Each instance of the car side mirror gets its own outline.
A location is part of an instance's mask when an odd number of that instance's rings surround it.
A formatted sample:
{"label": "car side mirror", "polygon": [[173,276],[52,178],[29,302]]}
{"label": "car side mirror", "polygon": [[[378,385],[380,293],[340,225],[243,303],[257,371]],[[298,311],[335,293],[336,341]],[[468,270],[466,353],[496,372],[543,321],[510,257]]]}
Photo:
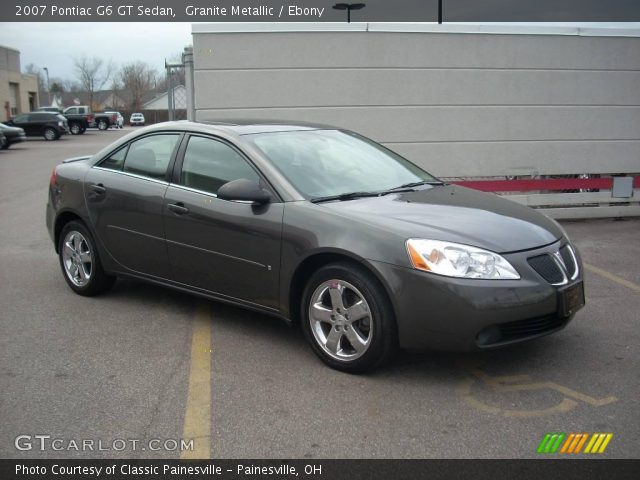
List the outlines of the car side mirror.
{"label": "car side mirror", "polygon": [[271,193],[262,188],[258,182],[253,181],[246,179],[239,179],[228,182],[220,187],[217,193],[218,198],[225,200],[238,201],[246,201],[260,204],[264,204],[269,202],[271,198]]}

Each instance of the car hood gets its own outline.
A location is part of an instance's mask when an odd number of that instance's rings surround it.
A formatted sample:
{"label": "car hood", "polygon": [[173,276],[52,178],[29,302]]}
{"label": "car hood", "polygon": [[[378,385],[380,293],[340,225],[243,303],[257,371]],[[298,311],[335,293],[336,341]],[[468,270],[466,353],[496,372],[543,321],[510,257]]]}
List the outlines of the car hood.
{"label": "car hood", "polygon": [[17,126],[5,124],[4,126],[0,126],[0,130],[2,130],[3,131],[5,135],[10,134],[19,134],[24,133],[24,131],[21,127],[17,127]]}
{"label": "car hood", "polygon": [[555,242],[563,236],[562,230],[554,221],[530,208],[492,194],[485,193],[453,185],[443,185],[411,192],[318,204],[337,214],[393,231],[407,238],[424,238],[462,243],[502,253],[532,249]]}

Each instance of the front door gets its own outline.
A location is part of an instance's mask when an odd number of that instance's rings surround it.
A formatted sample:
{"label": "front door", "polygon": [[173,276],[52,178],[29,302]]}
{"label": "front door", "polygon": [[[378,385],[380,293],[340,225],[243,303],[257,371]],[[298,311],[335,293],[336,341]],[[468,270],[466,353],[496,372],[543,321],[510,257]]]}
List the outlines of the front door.
{"label": "front door", "polygon": [[163,199],[168,186],[166,175],[176,151],[180,135],[176,133],[161,133],[143,137],[123,147],[89,171],[85,179],[85,195],[92,223],[109,254],[121,265],[131,271],[162,278],[170,277],[162,214]]}
{"label": "front door", "polygon": [[243,178],[264,182],[249,161],[231,144],[216,138],[194,135],[189,138],[184,154],[178,182],[169,186],[165,195],[164,210],[167,245],[173,277],[178,282],[232,298],[276,309],[278,305],[278,291],[283,204],[273,195],[273,201],[265,205],[255,205],[244,202],[227,201],[217,198],[216,193],[221,186],[229,181]]}

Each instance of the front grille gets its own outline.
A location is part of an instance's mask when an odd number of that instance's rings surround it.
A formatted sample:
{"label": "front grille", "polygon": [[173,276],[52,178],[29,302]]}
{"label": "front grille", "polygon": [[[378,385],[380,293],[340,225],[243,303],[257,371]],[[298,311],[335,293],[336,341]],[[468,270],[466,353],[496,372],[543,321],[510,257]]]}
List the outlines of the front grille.
{"label": "front grille", "polygon": [[568,319],[557,316],[556,314],[547,316],[509,322],[501,324],[497,324],[486,327],[476,335],[476,344],[480,347],[490,347],[510,342],[522,340],[552,332],[563,327],[566,323]]}
{"label": "front grille", "polygon": [[568,277],[573,278],[577,267],[573,256],[568,245],[564,245],[564,246],[560,248],[559,252],[562,258],[566,268]]}
{"label": "front grille", "polygon": [[562,283],[564,280],[564,276],[560,267],[550,254],[544,254],[528,258],[527,260],[531,267],[549,283],[554,284]]}
{"label": "front grille", "polygon": [[562,327],[566,320],[555,315],[530,319],[510,322],[497,325],[501,335],[501,341],[509,341],[537,335],[545,333],[556,329]]}

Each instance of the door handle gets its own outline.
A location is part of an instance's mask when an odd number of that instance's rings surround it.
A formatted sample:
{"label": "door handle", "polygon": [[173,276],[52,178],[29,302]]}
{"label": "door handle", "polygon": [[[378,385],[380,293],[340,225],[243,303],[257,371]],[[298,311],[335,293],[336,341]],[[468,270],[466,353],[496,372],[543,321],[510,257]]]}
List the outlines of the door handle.
{"label": "door handle", "polygon": [[106,189],[103,184],[99,183],[100,184],[93,184],[89,185],[89,188],[94,192],[97,194],[102,194],[106,193]]}
{"label": "door handle", "polygon": [[189,211],[189,209],[185,207],[183,203],[179,202],[175,204],[168,204],[167,207],[169,210],[179,215],[187,214]]}

